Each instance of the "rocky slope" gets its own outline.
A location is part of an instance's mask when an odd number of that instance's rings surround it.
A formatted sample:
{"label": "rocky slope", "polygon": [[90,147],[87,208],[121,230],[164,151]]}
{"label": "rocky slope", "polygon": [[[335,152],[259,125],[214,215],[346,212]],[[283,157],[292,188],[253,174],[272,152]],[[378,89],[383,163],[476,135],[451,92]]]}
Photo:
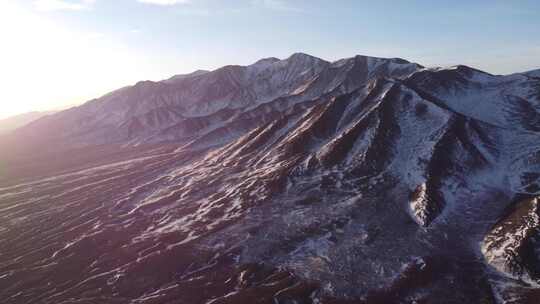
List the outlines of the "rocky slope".
{"label": "rocky slope", "polygon": [[32,143],[20,149],[53,142],[52,150],[80,147],[75,152],[37,156],[27,151],[26,157],[8,158],[0,182],[0,296],[8,303],[463,303],[538,303],[540,255],[538,198],[540,194],[540,80],[529,73],[497,76],[463,66],[430,69],[399,59],[384,59],[359,56],[331,63],[303,54],[296,54],[285,60],[268,58],[246,67],[229,66],[214,71],[178,76],[159,83],[144,82],[39,121],[3,140],[20,145],[17,138],[33,138]]}

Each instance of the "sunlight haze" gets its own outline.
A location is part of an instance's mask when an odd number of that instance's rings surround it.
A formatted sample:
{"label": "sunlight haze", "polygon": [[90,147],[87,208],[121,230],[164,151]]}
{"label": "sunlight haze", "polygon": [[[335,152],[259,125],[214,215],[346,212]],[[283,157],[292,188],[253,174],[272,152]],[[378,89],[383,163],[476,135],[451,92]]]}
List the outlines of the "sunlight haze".
{"label": "sunlight haze", "polygon": [[[200,69],[214,69],[226,64],[249,64],[260,58],[273,56],[283,58],[297,51],[301,51],[330,60],[361,54],[385,57],[400,57],[429,66],[465,64],[494,73],[520,72],[540,67],[540,43],[536,37],[540,37],[539,12],[528,8],[535,2],[523,1],[519,9],[504,1],[479,1],[472,4],[465,2],[397,1],[386,5],[361,1],[328,2],[324,1],[237,0],[231,1],[193,0],[128,0],[114,1],[92,0],[56,0],[18,1],[0,0],[0,32],[2,36],[1,77],[2,85],[0,118],[30,111],[55,110],[79,104],[118,88],[144,80],[158,80]],[[521,28],[518,35],[505,25],[517,20]],[[450,31],[447,19],[455,22]]]}

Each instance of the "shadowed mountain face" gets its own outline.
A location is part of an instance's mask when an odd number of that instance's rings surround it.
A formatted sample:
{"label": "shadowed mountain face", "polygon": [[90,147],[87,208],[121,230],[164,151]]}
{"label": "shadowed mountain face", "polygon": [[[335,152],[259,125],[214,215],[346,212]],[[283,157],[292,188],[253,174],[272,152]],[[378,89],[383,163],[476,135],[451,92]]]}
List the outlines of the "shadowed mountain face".
{"label": "shadowed mountain face", "polygon": [[540,79],[530,73],[496,76],[462,66],[445,69],[430,69],[399,59],[384,59],[359,56],[331,63],[302,53],[283,60],[268,58],[246,67],[233,66],[179,76],[160,82],[144,82],[116,91],[79,107],[41,119],[3,139],[0,178],[0,296],[7,303],[374,303],[537,303],[540,296],[540,214],[537,207],[540,194]]}

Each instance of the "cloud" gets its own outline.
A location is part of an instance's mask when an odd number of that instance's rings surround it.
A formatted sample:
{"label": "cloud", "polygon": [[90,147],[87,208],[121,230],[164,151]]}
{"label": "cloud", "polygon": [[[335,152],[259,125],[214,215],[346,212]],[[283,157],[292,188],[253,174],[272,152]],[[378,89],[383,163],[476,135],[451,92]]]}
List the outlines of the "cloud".
{"label": "cloud", "polygon": [[76,1],[60,0],[37,0],[33,2],[35,9],[42,11],[55,11],[66,10],[75,11],[86,10],[91,8],[95,2],[95,0],[80,0]]}
{"label": "cloud", "polygon": [[164,6],[168,6],[178,4],[185,4],[190,2],[190,0],[137,0],[137,2],[148,4],[160,5]]}

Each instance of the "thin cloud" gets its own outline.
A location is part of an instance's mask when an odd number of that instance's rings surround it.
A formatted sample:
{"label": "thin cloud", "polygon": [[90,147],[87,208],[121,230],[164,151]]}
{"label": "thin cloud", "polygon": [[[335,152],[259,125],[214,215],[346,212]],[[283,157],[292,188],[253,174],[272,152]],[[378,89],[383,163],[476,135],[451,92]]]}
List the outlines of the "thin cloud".
{"label": "thin cloud", "polygon": [[96,0],[81,0],[77,1],[59,0],[37,0],[33,2],[34,8],[40,11],[60,11],[64,10],[73,11],[78,11],[91,9]]}
{"label": "thin cloud", "polygon": [[92,33],[88,33],[86,36],[87,39],[90,40],[102,39],[103,38],[107,36],[103,33],[97,32],[91,32]]}
{"label": "thin cloud", "polygon": [[137,2],[141,3],[157,5],[165,6],[169,6],[179,4],[186,4],[190,2],[190,0],[137,0]]}
{"label": "thin cloud", "polygon": [[199,7],[195,7],[192,5],[194,1],[190,0],[136,0],[140,3],[164,6],[185,5],[181,9],[176,11],[179,15],[192,16],[198,16],[205,17],[213,15],[216,11],[211,10],[207,8]]}
{"label": "thin cloud", "polygon": [[297,12],[304,12],[302,9],[292,5],[282,0],[253,0],[252,3],[253,5],[262,7],[278,11]]}

